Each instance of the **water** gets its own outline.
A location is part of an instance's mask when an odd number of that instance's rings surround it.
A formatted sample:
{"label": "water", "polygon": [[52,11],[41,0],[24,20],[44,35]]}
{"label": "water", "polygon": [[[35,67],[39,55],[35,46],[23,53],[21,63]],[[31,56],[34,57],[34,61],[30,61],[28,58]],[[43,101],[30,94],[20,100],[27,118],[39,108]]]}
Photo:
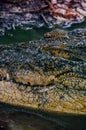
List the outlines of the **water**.
{"label": "water", "polygon": [[39,29],[35,28],[32,30],[33,29],[29,30],[25,30],[18,28],[15,29],[17,30],[7,30],[5,33],[5,35],[0,37],[0,43],[4,43],[3,44],[5,43],[6,44],[20,42],[26,42],[31,40],[40,39],[43,35],[45,33],[50,30],[45,28],[41,28]]}
{"label": "water", "polygon": [[[39,28],[35,28],[27,30],[22,29],[18,27],[14,30],[10,29],[12,30],[8,30],[4,33],[6,34],[0,37],[0,43],[6,44],[13,43],[22,42],[26,42],[32,40],[36,40],[42,38],[44,34],[45,33],[56,28],[56,27],[52,29],[46,28],[45,27]],[[73,24],[72,26],[68,28],[63,28],[66,30],[71,30],[77,28],[86,28],[86,20],[85,22],[77,24]],[[62,29],[60,27],[57,28]]]}
{"label": "water", "polygon": [[4,104],[0,104],[0,130],[57,130],[58,128],[57,124],[47,120],[41,118],[35,115],[31,115],[31,114],[25,112],[21,112],[20,110],[10,106]]}
{"label": "water", "polygon": [[[71,117],[71,120],[70,117],[67,117],[67,122],[68,121],[72,123],[74,123],[74,119],[77,120],[77,124],[73,124],[76,126],[72,128],[70,128],[70,126],[67,128],[61,127],[57,124],[51,121],[46,120],[41,118],[34,115],[29,114],[25,112],[22,112],[18,111],[11,107],[10,109],[8,106],[0,105],[0,130],[86,130],[86,126],[85,124],[86,120],[86,116],[85,118],[81,118],[79,117],[77,118]],[[5,44],[15,43],[14,44],[17,42],[26,42],[31,40],[40,39],[44,34],[45,33],[48,31],[52,30],[53,29],[43,28],[37,29],[37,28],[26,30],[18,28],[14,29],[16,30],[9,30],[5,32],[5,35],[1,36],[0,39],[0,43]],[[65,30],[71,30],[77,28],[86,28],[86,22],[82,22],[84,23],[76,24],[75,24],[68,28],[65,28]],[[64,117],[63,116],[61,120],[63,120],[63,122],[66,118]],[[59,116],[58,118],[60,119],[61,117]],[[81,126],[80,124],[81,122]],[[79,127],[78,125],[79,123]]]}
{"label": "water", "polygon": [[[86,116],[79,116],[79,117],[77,116],[73,117],[75,116],[64,115],[58,114],[58,116],[57,120],[61,122],[63,126],[60,126],[59,124],[49,120],[45,119],[42,118],[35,115],[30,114],[29,111],[27,113],[26,111],[22,109],[22,110],[19,108],[14,107],[4,104],[1,103],[0,106],[0,130],[86,130]],[[71,128],[70,126],[71,124]],[[69,127],[66,127],[67,126]]]}

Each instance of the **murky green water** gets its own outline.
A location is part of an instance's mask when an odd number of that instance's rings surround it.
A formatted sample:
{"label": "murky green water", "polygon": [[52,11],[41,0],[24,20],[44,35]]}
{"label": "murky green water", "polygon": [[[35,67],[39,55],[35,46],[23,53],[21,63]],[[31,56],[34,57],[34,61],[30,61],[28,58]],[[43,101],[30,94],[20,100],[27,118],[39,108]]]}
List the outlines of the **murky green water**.
{"label": "murky green water", "polygon": [[[15,29],[17,30],[10,30],[6,31],[4,36],[0,37],[0,43],[6,44],[20,42],[26,42],[31,40],[40,39],[44,34],[45,33],[51,30],[52,29],[44,28],[46,27],[42,28],[44,27],[37,29],[39,28],[37,28],[26,30],[18,28]],[[68,28],[63,28],[66,30],[71,30],[77,28],[86,28],[86,22],[82,22],[84,23],[76,24],[75,24]],[[60,28],[59,26],[58,28]]]}
{"label": "murky green water", "polygon": [[[70,130],[72,129],[70,127],[67,129],[59,127],[57,124],[50,121],[45,120],[40,118],[40,117],[35,116],[21,112],[22,113],[18,112],[13,111],[15,110],[11,111],[7,110],[7,107],[5,110],[5,107],[0,106],[0,130]],[[45,33],[48,31],[50,31],[50,29],[46,28],[41,28],[39,29],[35,28],[32,30],[25,30],[18,28],[15,29],[17,30],[12,30],[6,31],[5,35],[1,37],[0,38],[0,45],[1,43],[3,44],[7,44],[19,42],[26,42],[31,40],[40,39],[44,34]],[[86,28],[86,22],[83,22],[83,23],[71,25],[73,26],[69,28],[65,28],[65,30],[71,30],[77,28]],[[79,127],[76,125],[75,124],[75,128],[71,130],[78,130],[79,130],[80,127],[80,130],[85,130],[86,130],[86,125],[85,127],[81,124],[83,126]],[[82,119],[81,118],[78,122],[79,125],[80,123]],[[74,119],[70,120],[70,118],[67,119],[71,121],[71,124],[73,120]],[[86,119],[86,117],[84,120],[85,123]]]}
{"label": "murky green water", "polygon": [[10,43],[23,42],[24,42],[37,39],[40,39],[46,31],[48,31],[50,30],[45,28],[41,28],[39,29],[35,28],[32,30],[33,29],[29,30],[25,30],[18,28],[15,29],[17,30],[12,30],[6,31],[4,36],[0,37],[0,43],[6,43],[4,44],[8,43],[6,44]]}

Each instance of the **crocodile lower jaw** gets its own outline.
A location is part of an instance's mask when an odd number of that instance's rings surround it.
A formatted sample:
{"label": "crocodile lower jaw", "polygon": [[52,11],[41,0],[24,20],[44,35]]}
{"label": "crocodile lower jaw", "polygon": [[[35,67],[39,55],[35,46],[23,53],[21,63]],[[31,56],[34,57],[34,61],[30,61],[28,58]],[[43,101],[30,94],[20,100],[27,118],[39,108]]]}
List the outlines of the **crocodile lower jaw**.
{"label": "crocodile lower jaw", "polygon": [[48,86],[42,87],[39,86],[35,87],[27,86],[27,88],[24,87],[26,86],[19,86],[18,84],[2,80],[4,81],[0,81],[0,101],[6,103],[16,106],[20,106],[24,108],[28,108],[28,111],[31,107],[31,109],[40,111],[39,110],[51,113],[51,112],[56,113],[61,113],[76,114],[81,115],[79,114],[85,115],[86,113],[86,103],[85,105],[86,100],[84,95],[82,94],[83,92],[82,90],[79,94],[78,91],[79,90],[66,90],[64,87],[64,93],[63,90],[59,89],[59,85],[61,88],[61,85],[60,84]]}

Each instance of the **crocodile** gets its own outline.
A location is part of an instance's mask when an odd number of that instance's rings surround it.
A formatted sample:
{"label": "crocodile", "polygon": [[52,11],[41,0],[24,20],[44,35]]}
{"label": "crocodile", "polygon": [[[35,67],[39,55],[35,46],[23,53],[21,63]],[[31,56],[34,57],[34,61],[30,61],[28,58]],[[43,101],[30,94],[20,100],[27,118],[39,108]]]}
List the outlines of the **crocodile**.
{"label": "crocodile", "polygon": [[[33,113],[36,113],[40,115],[43,113],[48,113],[52,115],[58,115],[59,113],[63,114],[78,115],[86,115],[86,29],[76,29],[71,31],[57,30],[59,29],[52,31],[45,34],[44,37],[39,40],[32,41],[24,43],[8,44],[0,44],[0,102],[3,103],[10,104],[14,106],[18,106],[22,108],[26,108],[30,111],[32,110]],[[61,33],[64,32],[66,33]]]}

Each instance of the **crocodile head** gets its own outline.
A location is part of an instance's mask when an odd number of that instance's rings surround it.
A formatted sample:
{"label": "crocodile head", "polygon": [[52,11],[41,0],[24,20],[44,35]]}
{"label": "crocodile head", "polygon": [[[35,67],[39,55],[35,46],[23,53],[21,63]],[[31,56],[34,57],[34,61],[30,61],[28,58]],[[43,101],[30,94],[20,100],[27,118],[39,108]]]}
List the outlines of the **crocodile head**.
{"label": "crocodile head", "polygon": [[78,30],[74,30],[67,33],[69,39],[53,39],[51,40],[46,38],[38,40],[39,41],[32,41],[27,43],[4,45],[0,45],[0,102],[2,102],[17,106],[21,106],[29,109],[37,110],[37,112],[42,111],[49,113],[53,112],[59,114],[57,113],[81,114],[85,115],[86,113],[86,29],[76,29]]}

